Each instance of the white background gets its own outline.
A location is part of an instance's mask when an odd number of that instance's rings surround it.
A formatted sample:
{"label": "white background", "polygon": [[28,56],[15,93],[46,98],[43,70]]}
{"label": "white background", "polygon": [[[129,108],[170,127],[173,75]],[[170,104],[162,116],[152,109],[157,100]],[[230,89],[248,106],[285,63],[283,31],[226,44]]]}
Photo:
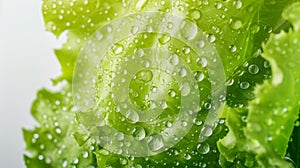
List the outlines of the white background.
{"label": "white background", "polygon": [[45,31],[41,9],[42,0],[0,0],[0,132],[0,167],[7,168],[20,168],[25,167],[23,160],[23,154],[25,151],[25,146],[22,135],[22,127],[28,128],[32,128],[36,123],[30,114],[30,106],[35,97],[37,90],[43,87],[51,87],[51,83],[50,79],[59,76],[60,72],[59,64],[53,52],[53,48],[57,48],[61,43],[51,34]]}

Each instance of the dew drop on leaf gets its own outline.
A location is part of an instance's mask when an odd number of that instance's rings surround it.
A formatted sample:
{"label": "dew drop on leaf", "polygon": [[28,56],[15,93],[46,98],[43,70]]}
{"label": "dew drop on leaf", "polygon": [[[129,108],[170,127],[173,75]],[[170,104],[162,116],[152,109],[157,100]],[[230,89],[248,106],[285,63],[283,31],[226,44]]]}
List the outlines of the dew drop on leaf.
{"label": "dew drop on leaf", "polygon": [[170,64],[176,66],[174,65],[178,65],[179,61],[179,59],[178,55],[174,54],[173,53],[170,57]]}
{"label": "dew drop on leaf", "polygon": [[222,3],[220,2],[215,2],[215,5],[216,9],[221,9],[222,7]]}
{"label": "dew drop on leaf", "polygon": [[240,29],[243,25],[242,21],[240,20],[236,20],[231,23],[231,28],[235,30],[236,30]]}
{"label": "dew drop on leaf", "polygon": [[197,81],[200,82],[204,79],[205,75],[200,71],[198,71],[194,73],[194,76]]}
{"label": "dew drop on leaf", "polygon": [[243,3],[239,0],[233,2],[234,7],[236,7],[236,9],[240,9],[243,5]]}
{"label": "dew drop on leaf", "polygon": [[135,127],[132,132],[133,138],[134,136],[136,140],[143,140],[145,138],[146,134],[146,132],[144,128],[140,127]]}
{"label": "dew drop on leaf", "polygon": [[187,20],[182,20],[182,22],[180,24],[180,35],[184,38],[188,40],[191,40],[195,38],[197,34],[198,30],[197,32],[197,26],[191,22]]}
{"label": "dew drop on leaf", "polygon": [[249,73],[252,74],[257,74],[259,71],[259,67],[257,65],[253,64],[249,66],[248,69]]}
{"label": "dew drop on leaf", "polygon": [[132,26],[131,31],[129,31],[133,34],[136,34],[139,30],[140,29],[136,26]]}
{"label": "dew drop on leaf", "polygon": [[174,25],[174,23],[172,22],[168,22],[167,24],[167,28],[170,29],[172,29]]}
{"label": "dew drop on leaf", "polygon": [[148,146],[151,151],[155,152],[161,149],[164,145],[163,140],[161,136],[162,135],[154,135],[150,136],[147,142],[148,142]]}
{"label": "dew drop on leaf", "polygon": [[184,153],[184,159],[186,160],[190,160],[191,159],[191,155],[186,153],[185,155]]}
{"label": "dew drop on leaf", "polygon": [[172,122],[168,121],[167,121],[165,125],[167,128],[173,127],[171,126],[173,125]]}
{"label": "dew drop on leaf", "polygon": [[208,153],[210,151],[210,147],[208,143],[204,142],[205,143],[201,143],[197,145],[197,150],[200,154],[204,154],[203,155]]}
{"label": "dew drop on leaf", "polygon": [[232,45],[229,47],[231,52],[236,52],[237,51],[237,47],[234,45]]}
{"label": "dew drop on leaf", "polygon": [[162,44],[163,45],[167,43],[171,40],[171,36],[168,34],[163,34],[161,38],[158,39],[161,45]]}
{"label": "dew drop on leaf", "polygon": [[171,97],[175,97],[176,96],[176,92],[172,89],[171,88],[168,92],[168,95]]}
{"label": "dew drop on leaf", "polygon": [[141,11],[146,4],[148,0],[138,0],[138,2],[136,4],[135,8],[139,11]]}
{"label": "dew drop on leaf", "polygon": [[190,54],[191,50],[191,48],[189,47],[183,47],[182,52],[183,50],[183,53],[187,55]]}
{"label": "dew drop on leaf", "polygon": [[192,9],[189,14],[190,14],[190,17],[195,20],[199,20],[200,19],[202,15],[200,11],[197,9]]}
{"label": "dew drop on leaf", "polygon": [[208,34],[206,38],[207,38],[208,41],[212,43],[215,42],[216,38],[215,35],[211,34]]}
{"label": "dew drop on leaf", "polygon": [[248,89],[250,85],[249,82],[241,82],[240,84],[240,88],[243,89]]}
{"label": "dew drop on leaf", "polygon": [[184,82],[180,84],[180,88],[181,94],[182,96],[186,96],[189,95],[191,89],[189,83],[188,82]]}
{"label": "dew drop on leaf", "polygon": [[112,48],[113,53],[117,55],[123,52],[124,48],[123,45],[119,44],[115,44]]}

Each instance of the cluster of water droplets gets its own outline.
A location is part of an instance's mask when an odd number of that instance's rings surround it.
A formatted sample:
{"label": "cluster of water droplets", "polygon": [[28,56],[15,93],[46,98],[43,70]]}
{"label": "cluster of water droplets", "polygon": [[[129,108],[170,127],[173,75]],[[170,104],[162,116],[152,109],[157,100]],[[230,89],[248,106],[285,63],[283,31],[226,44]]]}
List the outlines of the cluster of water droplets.
{"label": "cluster of water droplets", "polygon": [[[211,136],[217,124],[217,114],[221,103],[218,98],[226,92],[220,86],[225,83],[225,75],[218,54],[212,44],[217,39],[213,34],[206,35],[191,21],[165,13],[148,12],[131,15],[114,21],[98,30],[88,40],[87,44],[82,50],[78,59],[73,82],[75,103],[80,111],[79,115],[82,119],[84,125],[91,131],[92,139],[106,150],[115,154],[133,157],[156,155],[163,152],[168,151],[183,139],[194,125],[198,125],[200,130],[192,135],[198,142],[194,152],[190,153],[184,150],[182,157],[186,160],[191,160],[196,154],[205,155],[210,151],[210,147],[205,140]],[[209,77],[213,82],[209,88],[214,93],[206,93],[213,99],[218,99],[207,103],[207,112],[202,120],[197,117],[201,107],[200,92],[208,89],[198,88],[204,80],[208,81]],[[200,11],[194,10],[190,15],[195,19],[201,19]],[[217,87],[221,92],[215,91]],[[90,115],[89,120],[86,115]]]}

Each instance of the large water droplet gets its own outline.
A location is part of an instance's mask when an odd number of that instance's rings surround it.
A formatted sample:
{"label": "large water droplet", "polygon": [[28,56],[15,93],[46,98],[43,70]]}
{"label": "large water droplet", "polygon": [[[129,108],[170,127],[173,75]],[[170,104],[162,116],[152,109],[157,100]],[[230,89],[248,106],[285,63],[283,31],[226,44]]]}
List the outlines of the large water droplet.
{"label": "large water droplet", "polygon": [[151,70],[147,69],[145,70],[143,70],[137,73],[136,75],[136,79],[139,80],[143,80],[141,81],[147,82],[151,81],[153,77],[153,74]]}
{"label": "large water droplet", "polygon": [[191,22],[186,20],[183,20],[180,24],[180,33],[182,37],[188,40],[190,40],[194,39],[197,34],[197,26]]}
{"label": "large water droplet", "polygon": [[135,8],[139,11],[141,11],[146,4],[148,0],[139,0],[136,4]]}
{"label": "large water droplet", "polygon": [[243,89],[248,89],[250,85],[248,82],[241,82],[240,84],[240,88]]}
{"label": "large water droplet", "polygon": [[180,68],[178,73],[180,77],[185,77],[187,74],[187,70],[184,68]]}
{"label": "large water droplet", "polygon": [[141,127],[135,127],[132,132],[133,138],[134,136],[136,140],[143,140],[145,138],[146,134],[145,129]]}
{"label": "large water droplet", "polygon": [[173,53],[170,57],[170,63],[175,66],[176,64],[177,66],[179,62],[179,58],[178,55],[174,54]]}
{"label": "large water droplet", "polygon": [[182,50],[185,55],[186,55],[190,54],[191,50],[191,48],[189,47],[183,47],[183,49]]}
{"label": "large water droplet", "polygon": [[162,44],[163,45],[167,43],[171,40],[171,36],[168,34],[163,34],[161,38],[158,39],[161,45]]}
{"label": "large water droplet", "polygon": [[212,128],[208,127],[206,127],[204,126],[201,131],[203,135],[203,136],[207,137],[211,136],[213,132]]}
{"label": "large water droplet", "polygon": [[167,125],[165,126],[169,128],[172,127],[173,124],[171,123],[173,122],[167,121],[165,125]]}
{"label": "large water droplet", "polygon": [[212,43],[215,42],[216,38],[213,34],[208,34],[206,38],[207,38],[208,41]]}
{"label": "large water droplet", "polygon": [[198,71],[194,73],[194,76],[197,81],[200,82],[204,79],[205,76],[202,72]]}
{"label": "large water droplet", "polygon": [[119,44],[115,44],[112,48],[113,53],[117,55],[121,53],[122,53],[122,52],[124,49],[123,45]]}
{"label": "large water droplet", "polygon": [[259,67],[257,65],[253,64],[249,66],[248,69],[249,73],[252,74],[257,74],[259,71]]}
{"label": "large water droplet", "polygon": [[191,18],[195,20],[199,20],[200,19],[202,15],[200,11],[197,9],[192,9],[189,14],[190,14]]}
{"label": "large water droplet", "polygon": [[205,142],[204,143],[198,144],[197,149],[197,151],[201,154],[207,154],[209,152],[210,148],[209,144]]}
{"label": "large water droplet", "polygon": [[235,20],[237,21],[233,21],[231,25],[231,28],[236,30],[241,28],[243,25],[242,21],[240,20]]}
{"label": "large water droplet", "polygon": [[139,30],[140,29],[136,26],[132,26],[131,31],[129,31],[133,34],[136,34]]}
{"label": "large water droplet", "polygon": [[154,136],[150,136],[148,140],[148,146],[151,151],[155,152],[161,149],[164,145],[163,140],[161,136],[162,135],[152,135]]}
{"label": "large water droplet", "polygon": [[168,92],[168,94],[169,96],[174,98],[176,96],[176,92],[172,89],[171,88]]}
{"label": "large water droplet", "polygon": [[187,82],[183,82],[182,84],[181,82],[180,89],[182,97],[183,96],[187,96],[190,92],[190,88],[191,90],[189,83]]}

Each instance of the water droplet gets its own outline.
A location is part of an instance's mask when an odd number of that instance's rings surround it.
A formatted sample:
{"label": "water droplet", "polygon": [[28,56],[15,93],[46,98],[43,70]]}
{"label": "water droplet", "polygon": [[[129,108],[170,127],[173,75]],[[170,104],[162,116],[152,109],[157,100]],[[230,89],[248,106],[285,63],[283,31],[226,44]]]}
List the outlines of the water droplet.
{"label": "water droplet", "polygon": [[145,129],[141,127],[135,127],[132,132],[133,137],[137,140],[143,140],[145,138],[146,134]]}
{"label": "water droplet", "polygon": [[151,70],[147,69],[146,70],[142,70],[136,74],[136,78],[137,80],[141,80],[145,82],[148,82],[152,80],[153,76],[153,74]]}
{"label": "water droplet", "polygon": [[163,140],[161,136],[162,135],[152,135],[154,136],[150,136],[147,142],[148,142],[148,146],[151,151],[155,152],[161,149],[164,145]]}
{"label": "water droplet", "polygon": [[191,155],[189,154],[184,154],[184,159],[186,160],[190,160],[191,159]]}
{"label": "water droplet", "polygon": [[135,8],[139,11],[141,11],[144,7],[146,4],[148,0],[139,0],[136,4]]}
{"label": "water droplet", "polygon": [[180,89],[182,97],[183,96],[187,96],[190,92],[190,86],[188,82],[184,82],[180,84]]}
{"label": "water droplet", "polygon": [[163,45],[167,43],[171,40],[171,36],[168,34],[163,34],[161,38],[158,39],[161,45],[162,44]]}
{"label": "water droplet", "polygon": [[180,77],[185,77],[187,74],[187,70],[184,68],[180,68],[178,73]]}
{"label": "water droplet", "polygon": [[160,106],[164,109],[168,108],[166,107],[168,106],[166,101],[165,100],[161,100],[159,103]]}
{"label": "water droplet", "polygon": [[172,29],[174,25],[172,22],[168,22],[167,24],[167,28],[170,29]]}
{"label": "water droplet", "polygon": [[131,122],[135,123],[139,121],[139,114],[137,112],[129,110],[129,111],[126,112],[126,118],[130,119],[131,121]]}
{"label": "water droplet", "polygon": [[196,62],[202,66],[202,67],[206,67],[208,65],[208,61],[207,58],[203,57],[199,58],[198,59],[197,57]]}
{"label": "water droplet", "polygon": [[189,47],[183,47],[183,50],[182,50],[184,54],[188,55],[191,51],[191,48]]}
{"label": "water droplet", "polygon": [[253,64],[249,66],[248,69],[249,73],[252,74],[257,74],[259,71],[259,67],[257,65]]}
{"label": "water droplet", "polygon": [[215,6],[217,9],[221,9],[222,7],[222,3],[220,2],[215,2]]}
{"label": "water droplet", "polygon": [[113,31],[112,27],[108,26],[106,30],[107,30],[108,33],[111,33]]}
{"label": "water droplet", "polygon": [[83,154],[83,158],[88,158],[89,154],[87,151],[84,151]]}
{"label": "water droplet", "polygon": [[183,120],[182,119],[181,124],[182,127],[186,127],[188,124],[189,123],[185,120]]}
{"label": "water droplet", "polygon": [[196,43],[199,48],[204,48],[205,44],[206,43],[202,40],[198,41]]}
{"label": "water droplet", "polygon": [[268,141],[272,141],[273,140],[272,136],[268,136],[267,139]]}
{"label": "water droplet", "polygon": [[231,28],[236,30],[240,29],[243,25],[242,21],[241,20],[237,20],[233,22],[232,21]]}
{"label": "water droplet", "polygon": [[117,55],[123,52],[124,48],[123,45],[119,44],[115,44],[112,49],[113,53]]}
{"label": "water droplet", "polygon": [[234,83],[234,79],[228,79],[230,80],[226,81],[226,86],[232,86]]}
{"label": "water droplet", "polygon": [[61,134],[61,132],[62,132],[60,128],[56,128],[55,131],[57,134]]}
{"label": "water droplet", "polygon": [[231,52],[236,52],[237,51],[237,47],[234,45],[232,45],[229,47]]}
{"label": "water droplet", "polygon": [[124,158],[120,158],[120,164],[123,165],[127,165],[128,163],[128,161]]}
{"label": "water droplet", "polygon": [[63,167],[67,167],[68,163],[67,159],[66,161],[65,159],[62,164]]}
{"label": "water droplet", "polygon": [[79,163],[79,159],[78,158],[74,158],[73,161],[74,164],[78,164]]}
{"label": "water droplet", "polygon": [[207,137],[211,136],[213,132],[212,128],[205,126],[204,126],[201,131],[202,134],[206,137]]}
{"label": "water droplet", "polygon": [[265,68],[269,68],[270,67],[270,63],[268,61],[264,61],[264,66]]}
{"label": "water droplet", "polygon": [[44,156],[43,155],[39,155],[38,158],[39,160],[43,160],[44,158]]}
{"label": "water droplet", "polygon": [[178,65],[179,61],[179,59],[178,55],[174,54],[173,53],[170,57],[170,61],[171,65],[175,65],[173,66]]}
{"label": "water droplet", "polygon": [[197,34],[197,26],[191,22],[187,20],[182,20],[182,22],[180,24],[180,33],[182,37],[188,40],[191,40],[195,38]]}
{"label": "water droplet", "polygon": [[250,30],[251,28],[251,33],[255,34],[255,33],[259,32],[260,28],[261,27],[257,24],[255,23],[251,25]]}
{"label": "water droplet", "polygon": [[243,3],[239,0],[233,2],[234,7],[236,7],[236,9],[240,9],[243,5]]}
{"label": "water droplet", "polygon": [[165,125],[165,126],[169,128],[172,127],[173,124],[171,123],[173,122],[167,121]]}
{"label": "water droplet", "polygon": [[129,31],[133,34],[136,34],[139,30],[140,29],[136,26],[132,26],[131,31]]}
{"label": "water droplet", "polygon": [[209,144],[205,142],[204,143],[198,144],[197,149],[197,151],[201,154],[207,154],[209,152],[210,148]]}
{"label": "water droplet", "polygon": [[34,132],[33,137],[34,139],[38,139],[39,138],[39,134],[35,133]]}
{"label": "water droplet", "polygon": [[176,92],[172,89],[171,88],[168,92],[168,95],[171,97],[175,97],[176,96]]}
{"label": "water droplet", "polygon": [[202,15],[200,11],[197,9],[192,9],[189,14],[190,14],[190,17],[195,20],[199,20],[200,19]]}
{"label": "water droplet", "polygon": [[119,132],[115,133],[115,136],[118,141],[120,141],[124,140],[124,136],[125,137],[123,133]]}
{"label": "water droplet", "polygon": [[250,85],[248,82],[241,82],[240,84],[240,88],[243,89],[248,89]]}
{"label": "water droplet", "polygon": [[206,38],[207,38],[208,41],[212,43],[215,42],[216,38],[213,34],[208,34]]}
{"label": "water droplet", "polygon": [[194,73],[194,76],[197,81],[200,82],[204,79],[205,76],[202,72],[198,71]]}
{"label": "water droplet", "polygon": [[152,92],[155,93],[157,92],[158,88],[157,86],[152,86],[151,89]]}

